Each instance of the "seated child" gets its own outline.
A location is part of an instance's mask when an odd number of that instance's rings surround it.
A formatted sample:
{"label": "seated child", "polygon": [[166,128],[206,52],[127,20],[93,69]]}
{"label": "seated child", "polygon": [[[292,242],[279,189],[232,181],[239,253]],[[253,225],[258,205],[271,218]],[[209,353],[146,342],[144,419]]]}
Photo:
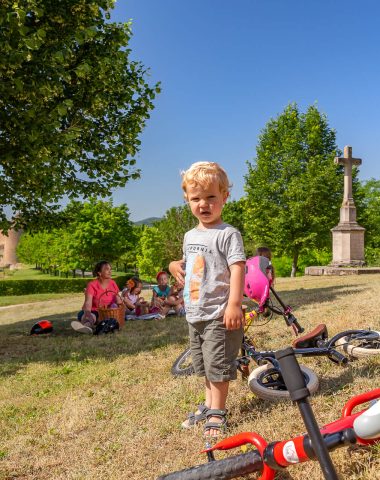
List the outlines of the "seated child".
{"label": "seated child", "polygon": [[168,275],[165,271],[161,271],[157,274],[156,278],[158,285],[153,287],[153,294],[151,307],[150,311],[159,313],[161,318],[165,318],[169,311],[173,308],[178,315],[184,315],[184,306],[182,292],[174,287],[170,287],[168,284],[169,279]]}
{"label": "seated child", "polygon": [[143,297],[139,296],[141,292],[142,288],[142,284],[141,280],[137,277],[131,277],[126,284],[126,288],[123,289],[121,293],[121,297],[123,301],[127,308],[127,312],[125,313],[130,313],[134,312],[138,315],[144,314],[148,312],[148,303]]}
{"label": "seated child", "polygon": [[274,283],[275,275],[274,268],[271,262],[272,258],[272,254],[271,250],[267,247],[258,247],[255,252],[257,256],[262,256],[267,258],[270,262],[269,266],[266,270],[266,274],[269,280],[271,285]]}

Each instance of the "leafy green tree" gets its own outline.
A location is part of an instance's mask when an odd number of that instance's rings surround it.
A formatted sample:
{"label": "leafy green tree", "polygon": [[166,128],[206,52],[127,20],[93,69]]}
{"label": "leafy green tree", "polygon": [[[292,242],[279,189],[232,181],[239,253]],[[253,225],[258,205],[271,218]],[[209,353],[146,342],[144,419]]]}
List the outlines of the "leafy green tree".
{"label": "leafy green tree", "polygon": [[238,200],[228,201],[225,205],[222,213],[223,221],[233,226],[238,229],[242,236],[244,242],[245,252],[247,257],[253,256],[255,252],[256,248],[255,244],[252,239],[246,234],[245,227],[245,223],[244,219],[245,217],[246,199],[247,198],[243,197]]}
{"label": "leafy green tree", "polygon": [[72,199],[77,197],[108,196],[110,188],[124,186],[128,180],[140,176],[134,158],[140,146],[139,136],[153,107],[152,101],[159,90],[159,85],[150,86],[146,80],[146,71],[141,63],[130,59],[129,43],[131,35],[130,23],[109,23],[109,12],[115,0],[3,0],[0,5],[0,228],[6,230],[10,224],[5,215],[9,208],[18,213],[12,221],[19,226],[38,229],[41,225],[51,224],[59,207],[59,200],[66,194]]}
{"label": "leafy green tree", "polygon": [[224,206],[222,214],[223,221],[233,226],[238,229],[241,234],[244,235],[244,228],[245,228],[244,224],[243,215],[245,207],[245,202],[244,198],[240,198],[242,199],[228,201]]}
{"label": "leafy green tree", "polygon": [[192,214],[188,204],[177,207],[173,207],[167,211],[162,219],[154,224],[161,234],[162,242],[163,243],[161,265],[166,268],[172,260],[179,259],[183,257],[183,241],[185,233],[197,224],[197,220]]}
{"label": "leafy green tree", "polygon": [[362,183],[359,188],[361,195],[361,206],[360,211],[358,208],[358,223],[366,228],[365,237],[366,253],[365,258],[368,263],[374,265],[380,265],[380,181],[373,178]]}
{"label": "leafy green tree", "polygon": [[140,252],[137,256],[137,264],[140,276],[144,277],[155,277],[158,272],[164,267],[163,263],[164,253],[163,233],[156,226],[148,227],[149,226],[143,228],[140,238]]}
{"label": "leafy green tree", "polygon": [[134,248],[136,240],[134,234],[132,223],[129,219],[129,212],[126,205],[114,206],[111,201],[98,201],[93,198],[86,202],[73,201],[67,206],[65,214],[71,220],[66,230],[69,234],[67,242],[67,246],[69,254],[69,258],[76,261],[77,268],[86,269],[91,269],[94,263],[102,259],[106,259],[111,262],[118,259],[122,255]]}
{"label": "leafy green tree", "polygon": [[49,232],[27,233],[22,236],[18,248],[18,253],[20,260],[26,263],[33,263],[47,270],[65,273],[79,269],[83,271],[92,269],[93,265],[102,258],[112,262],[135,248],[137,242],[132,224],[129,218],[129,212],[126,205],[114,207],[111,202],[99,201],[90,198],[90,201],[82,203],[74,200],[66,207],[65,212],[68,222],[64,229],[54,229]]}
{"label": "leafy green tree", "polygon": [[255,163],[248,163],[248,173],[245,178],[246,200],[244,218],[246,234],[257,244],[266,244],[278,255],[289,255],[292,259],[292,277],[296,274],[300,254],[313,248],[322,248],[332,244],[330,229],[338,222],[343,193],[342,167],[335,165],[333,159],[338,153],[335,131],[329,127],[326,116],[320,113],[315,106],[310,106],[305,113],[301,113],[296,104],[291,104],[275,119],[270,120],[260,135]]}

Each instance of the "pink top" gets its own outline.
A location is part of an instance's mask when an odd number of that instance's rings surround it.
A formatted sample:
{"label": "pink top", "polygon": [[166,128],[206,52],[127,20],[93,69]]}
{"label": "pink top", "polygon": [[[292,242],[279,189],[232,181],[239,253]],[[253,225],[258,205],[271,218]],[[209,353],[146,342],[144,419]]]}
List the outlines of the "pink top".
{"label": "pink top", "polygon": [[134,306],[137,303],[139,296],[135,294],[130,293],[128,289],[127,288],[122,291],[122,293],[123,297],[127,297],[131,302]]}
{"label": "pink top", "polygon": [[108,284],[106,288],[103,288],[97,279],[92,281],[88,284],[86,289],[86,293],[92,295],[92,305],[91,310],[97,311],[99,307],[99,300],[100,302],[100,306],[105,307],[109,307],[112,303],[116,303],[116,295],[119,291],[118,287],[114,280],[110,279]]}

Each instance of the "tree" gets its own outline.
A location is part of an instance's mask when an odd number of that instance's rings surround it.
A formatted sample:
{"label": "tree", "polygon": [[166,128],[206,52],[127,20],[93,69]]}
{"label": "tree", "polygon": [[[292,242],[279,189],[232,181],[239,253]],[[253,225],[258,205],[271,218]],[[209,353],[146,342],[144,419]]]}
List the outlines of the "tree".
{"label": "tree", "polygon": [[[130,24],[107,22],[114,0],[43,0],[5,0],[0,3],[0,136],[0,229],[6,230],[12,222],[17,226],[38,228],[51,222],[59,208],[59,200],[66,194],[72,199],[77,197],[108,196],[110,188],[124,186],[128,180],[140,176],[134,158],[140,146],[139,136],[153,107],[152,101],[159,90],[159,85],[149,86],[146,80],[146,71],[141,63],[130,60],[128,44],[131,36]],[[18,213],[12,220],[7,220],[6,213],[9,208]]]}
{"label": "tree", "polygon": [[65,229],[69,235],[67,242],[68,258],[76,261],[76,268],[87,269],[92,269],[93,265],[100,260],[105,259],[111,262],[118,259],[124,254],[135,247],[136,241],[133,228],[132,223],[129,219],[129,211],[125,204],[115,207],[111,201],[98,201],[93,198],[86,202],[73,201],[67,206],[65,214],[69,219],[69,224]]}
{"label": "tree", "polygon": [[186,232],[195,227],[197,220],[192,214],[188,204],[185,205],[171,208],[167,211],[162,219],[154,224],[161,234],[163,246],[162,250],[163,254],[161,261],[161,265],[166,269],[171,261],[182,258],[183,254],[183,240]]}
{"label": "tree", "polygon": [[361,195],[361,207],[358,211],[358,223],[366,228],[365,236],[366,254],[366,261],[370,264],[379,265],[380,261],[380,180],[372,179],[362,183],[359,188]]}
{"label": "tree", "polygon": [[162,232],[155,226],[149,227],[147,226],[143,228],[140,238],[140,253],[137,254],[137,264],[140,276],[154,277],[163,267],[164,250]]}
{"label": "tree", "polygon": [[49,232],[27,233],[22,236],[18,249],[20,260],[26,263],[34,263],[43,268],[64,273],[78,269],[84,270],[91,270],[95,263],[103,259],[114,261],[136,248],[137,241],[132,224],[129,218],[129,212],[126,205],[114,207],[111,202],[91,200],[87,202],[72,201],[66,208],[64,213],[68,220],[66,228],[54,229]]}
{"label": "tree", "polygon": [[[292,256],[292,277],[296,273],[299,256],[302,252],[312,248],[322,248],[331,243],[330,229],[338,222],[343,193],[342,167],[334,164],[333,158],[338,154],[335,131],[329,127],[326,116],[320,113],[315,106],[310,106],[305,113],[301,113],[296,104],[291,104],[275,119],[270,120],[259,137],[256,160],[253,164],[248,163],[248,173],[245,177],[246,203],[244,218],[246,234],[257,244],[263,243],[273,249],[276,254]],[[354,190],[357,183],[354,170]]]}

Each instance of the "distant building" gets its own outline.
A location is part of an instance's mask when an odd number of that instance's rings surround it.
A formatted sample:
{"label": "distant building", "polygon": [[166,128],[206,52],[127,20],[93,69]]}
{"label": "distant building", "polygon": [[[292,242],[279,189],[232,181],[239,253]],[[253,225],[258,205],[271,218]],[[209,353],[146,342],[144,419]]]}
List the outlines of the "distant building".
{"label": "distant building", "polygon": [[11,268],[16,266],[17,262],[16,249],[23,230],[9,230],[7,235],[4,235],[3,232],[0,232],[0,267],[10,266]]}

